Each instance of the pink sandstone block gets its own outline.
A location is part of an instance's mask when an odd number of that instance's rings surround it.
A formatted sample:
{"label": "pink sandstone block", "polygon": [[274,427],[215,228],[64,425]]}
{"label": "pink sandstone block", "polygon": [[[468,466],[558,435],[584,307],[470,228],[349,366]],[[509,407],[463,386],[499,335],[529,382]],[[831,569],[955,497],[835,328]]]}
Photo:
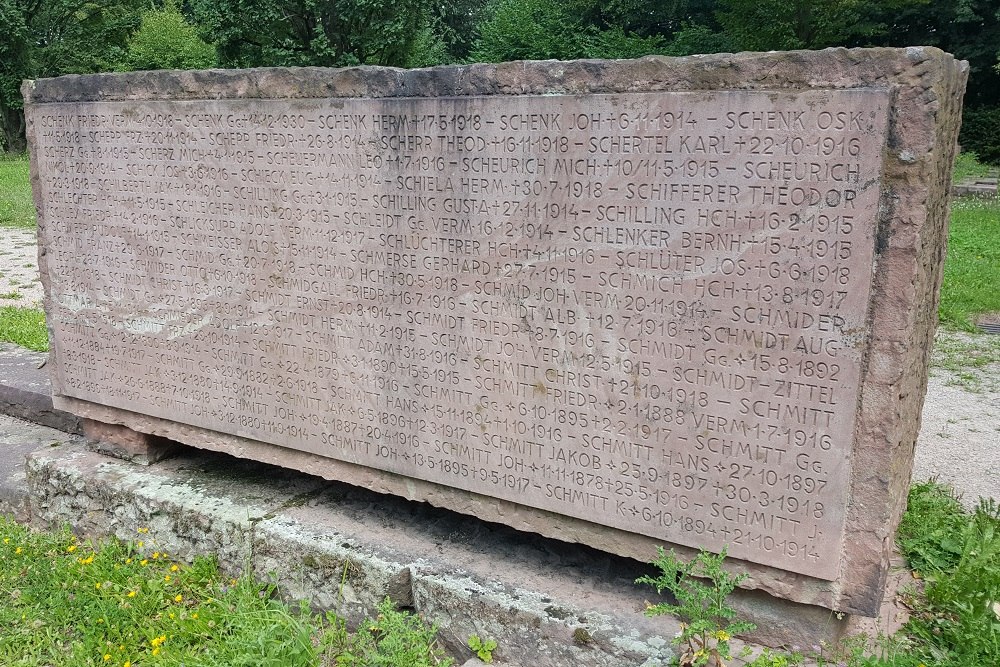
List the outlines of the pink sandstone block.
{"label": "pink sandstone block", "polygon": [[946,236],[948,185],[967,67],[934,48],[910,48],[462,66],[409,71],[372,68],[133,73],[39,80],[24,87],[52,346],[55,406],[93,420],[428,502],[515,527],[646,561],[661,543],[683,550],[728,548],[733,566],[750,572],[746,586],[776,597],[850,613],[877,614],[918,430]]}

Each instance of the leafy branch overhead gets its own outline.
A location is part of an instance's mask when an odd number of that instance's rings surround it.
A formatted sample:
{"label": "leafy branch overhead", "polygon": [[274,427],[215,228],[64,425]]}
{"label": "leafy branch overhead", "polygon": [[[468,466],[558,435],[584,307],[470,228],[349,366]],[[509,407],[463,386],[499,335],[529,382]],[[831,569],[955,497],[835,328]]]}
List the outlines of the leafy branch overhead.
{"label": "leafy branch overhead", "polygon": [[166,0],[152,5],[146,0],[0,0],[0,139],[8,150],[22,151],[25,144],[19,87],[23,79],[124,69],[283,66],[343,66],[359,64],[411,67],[474,61],[495,62],[520,59],[627,58],[651,54],[680,55],[746,50],[816,49],[830,47],[935,45],[971,63],[962,144],[988,161],[1000,162],[1000,71],[997,67],[1000,38],[1000,5],[994,0],[632,0],[295,0],[277,3],[266,0]]}

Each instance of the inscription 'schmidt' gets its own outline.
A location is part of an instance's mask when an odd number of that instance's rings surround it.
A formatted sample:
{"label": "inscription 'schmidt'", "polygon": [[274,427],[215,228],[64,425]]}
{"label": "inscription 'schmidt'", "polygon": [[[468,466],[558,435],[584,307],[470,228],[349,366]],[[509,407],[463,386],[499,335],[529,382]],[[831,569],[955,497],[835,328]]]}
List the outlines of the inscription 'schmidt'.
{"label": "inscription 'schmidt'", "polygon": [[37,156],[49,228],[50,322],[62,362],[58,384],[64,394],[462,488],[682,544],[730,551],[736,557],[833,580],[841,546],[872,270],[880,158],[887,119],[887,95],[873,90],[800,92],[645,93],[586,96],[47,104],[37,112]]}

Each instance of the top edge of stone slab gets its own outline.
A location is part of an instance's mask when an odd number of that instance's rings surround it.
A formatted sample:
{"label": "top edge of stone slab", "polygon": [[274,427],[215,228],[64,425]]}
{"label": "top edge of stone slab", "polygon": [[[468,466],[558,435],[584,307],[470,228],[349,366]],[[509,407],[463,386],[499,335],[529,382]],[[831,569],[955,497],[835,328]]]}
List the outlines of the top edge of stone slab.
{"label": "top edge of stone slab", "polygon": [[65,76],[24,82],[22,89],[27,104],[97,101],[294,98],[398,97],[602,93],[685,90],[850,88],[868,86],[887,86],[902,73],[931,61],[964,73],[969,65],[935,47],[850,49],[832,48],[819,51],[799,51],[700,55],[681,57],[650,56],[633,60],[521,61],[496,64],[451,65],[409,70],[374,66],[343,68],[260,68],[236,70],[166,70]]}

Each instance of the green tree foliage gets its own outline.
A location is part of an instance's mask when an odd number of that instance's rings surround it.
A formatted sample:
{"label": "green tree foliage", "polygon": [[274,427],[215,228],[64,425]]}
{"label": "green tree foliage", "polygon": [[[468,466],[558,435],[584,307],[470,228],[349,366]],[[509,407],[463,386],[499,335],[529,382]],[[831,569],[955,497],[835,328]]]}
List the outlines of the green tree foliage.
{"label": "green tree foliage", "polygon": [[[232,67],[273,66],[342,66],[358,64],[401,66],[416,61],[433,59],[427,55],[442,54],[448,49],[445,37],[435,32],[435,15],[432,0],[291,0],[287,3],[268,0],[192,0],[191,4],[196,21],[202,26],[203,35],[218,47],[221,64]],[[415,53],[418,48],[424,48],[424,54]]]}
{"label": "green tree foliage", "polygon": [[587,57],[587,30],[576,17],[571,16],[564,5],[558,0],[495,0],[487,7],[485,19],[479,26],[479,37],[472,52],[472,60],[483,62],[498,62],[514,60],[566,59]]}
{"label": "green tree foliage", "polygon": [[968,62],[970,71],[960,141],[964,150],[975,152],[985,161],[1000,165],[1000,72],[995,68],[1000,50],[1000,3],[995,0],[926,0],[922,2],[910,2],[894,12],[875,4],[872,9],[877,19],[887,27],[885,38],[876,43],[889,46],[925,45],[936,46]]}
{"label": "green tree foliage", "polygon": [[723,32],[717,32],[702,24],[689,24],[674,33],[665,51],[666,55],[679,56],[728,52],[736,50],[729,35]]}
{"label": "green tree foliage", "polygon": [[758,50],[818,49],[833,46],[862,46],[883,45],[894,40],[894,18],[905,12],[926,12],[931,6],[930,0],[718,0],[716,16],[719,23],[734,45],[741,49]]}
{"label": "green tree foliage", "polygon": [[630,58],[664,51],[664,40],[658,35],[643,36],[626,31],[621,25],[598,25],[586,22],[588,14],[592,20],[600,18],[599,13],[579,0],[494,0],[487,7],[471,57],[474,61],[495,62],[529,59]]}
{"label": "green tree foliage", "polygon": [[0,41],[0,124],[2,128],[0,139],[7,150],[19,152],[24,150],[24,122],[20,89],[21,79],[30,69],[29,61],[30,42],[27,18],[22,8],[13,0],[0,0],[0,30],[5,35]]}
{"label": "green tree foliage", "polygon": [[994,69],[1000,50],[1000,4],[995,0],[925,0],[921,2],[910,2],[895,13],[875,5],[876,15],[887,27],[886,39],[878,44],[897,46],[924,45],[936,46],[970,62],[970,83],[966,101],[971,106],[1000,103],[1000,74]]}
{"label": "green tree foliage", "polygon": [[76,73],[86,73],[111,70],[121,58],[127,38],[139,25],[144,0],[0,0],[0,75],[0,122],[4,147],[8,151],[19,152],[25,149],[24,124],[20,87],[22,80]]}
{"label": "green tree foliage", "polygon": [[172,0],[168,0],[162,9],[152,9],[143,14],[139,30],[130,38],[121,69],[128,70],[178,69],[203,69],[216,66],[216,55],[214,47],[206,42],[198,35],[196,27],[189,23]]}

